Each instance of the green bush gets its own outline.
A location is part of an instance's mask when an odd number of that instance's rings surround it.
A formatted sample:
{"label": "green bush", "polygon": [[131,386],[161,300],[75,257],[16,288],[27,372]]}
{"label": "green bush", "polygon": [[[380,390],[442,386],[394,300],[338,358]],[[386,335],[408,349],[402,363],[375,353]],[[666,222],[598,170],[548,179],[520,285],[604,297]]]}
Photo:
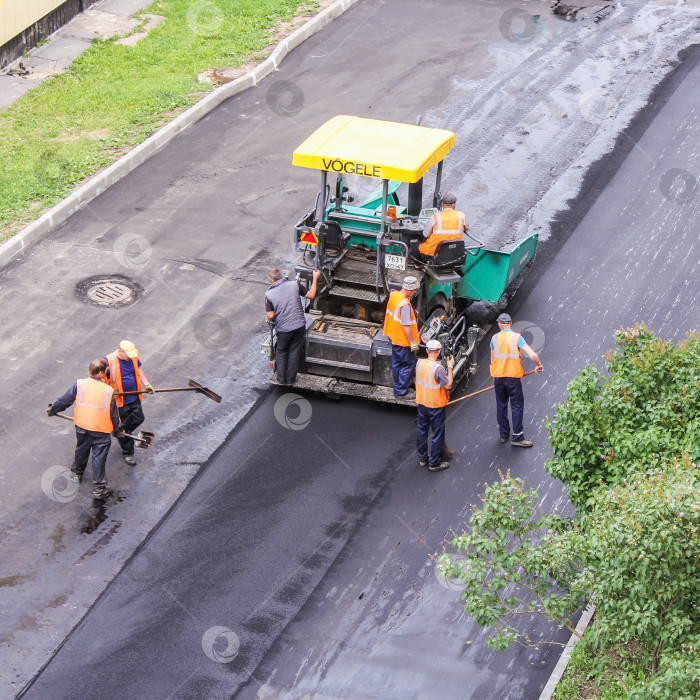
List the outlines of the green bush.
{"label": "green bush", "polygon": [[567,484],[570,499],[580,512],[593,507],[593,490],[600,485],[610,486],[619,484],[633,473],[653,469],[687,452],[692,460],[700,459],[700,333],[688,334],[688,339],[676,344],[660,340],[642,323],[633,328],[615,332],[615,349],[606,355],[606,375],[600,373],[595,365],[583,369],[569,385],[566,402],[558,406],[554,419],[545,421],[554,455],[544,466],[549,474]]}
{"label": "green bush", "polygon": [[660,667],[657,673],[647,680],[642,680],[631,685],[627,700],[647,700],[651,698],[658,700],[697,700],[700,696],[700,635],[696,635],[692,643],[684,645],[680,651],[662,655]]}
{"label": "green bush", "polygon": [[[523,480],[506,475],[485,490],[481,506],[473,509],[467,529],[453,538],[449,545],[457,552],[444,551],[438,558],[441,574],[463,584],[462,604],[466,613],[490,632],[486,643],[495,650],[505,650],[513,641],[530,647],[551,641],[533,639],[515,622],[541,613],[574,633],[574,616],[591,599],[596,605],[596,620],[586,633],[587,648],[602,650],[590,665],[593,674],[604,669],[604,651],[626,642],[639,649],[639,663],[620,676],[619,682],[631,698],[651,697],[662,700],[694,697],[700,670],[696,661],[700,624],[700,505],[697,494],[700,471],[686,456],[682,461],[671,463],[611,488],[599,488],[593,495],[591,511],[575,521],[536,511],[537,492],[525,489]],[[653,686],[653,695],[643,695]]]}
{"label": "green bush", "polygon": [[652,673],[656,671],[665,652],[680,651],[684,645],[692,644],[700,627],[700,509],[697,492],[698,468],[687,459],[635,477],[627,483],[611,489],[600,489],[595,493],[593,511],[580,522],[580,547],[586,567],[592,572],[592,591],[596,606],[596,621],[590,632],[590,641],[606,646],[619,641],[638,640],[652,655]]}
{"label": "green bush", "polygon": [[459,554],[454,556],[445,551],[438,557],[441,574],[465,584],[462,598],[465,612],[481,625],[495,630],[486,640],[490,648],[503,651],[513,642],[534,646],[543,642],[532,639],[512,624],[523,616],[543,614],[574,633],[575,627],[572,618],[590,595],[590,577],[581,565],[572,521],[551,513],[538,516],[535,506],[538,496],[535,490],[525,491],[523,479],[501,474],[500,481],[486,487],[481,508],[473,508],[468,529],[455,537],[450,544]]}

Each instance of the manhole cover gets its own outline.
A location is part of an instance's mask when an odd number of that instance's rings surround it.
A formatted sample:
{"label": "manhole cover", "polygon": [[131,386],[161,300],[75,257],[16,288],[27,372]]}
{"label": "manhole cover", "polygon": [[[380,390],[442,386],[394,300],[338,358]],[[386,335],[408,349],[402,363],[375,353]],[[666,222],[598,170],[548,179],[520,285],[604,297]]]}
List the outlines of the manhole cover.
{"label": "manhole cover", "polygon": [[93,277],[83,280],[76,285],[76,294],[87,302],[96,305],[115,308],[131,304],[136,300],[142,291],[139,285],[120,275]]}
{"label": "manhole cover", "polygon": [[116,282],[108,282],[95,285],[88,289],[87,294],[88,298],[95,303],[109,306],[122,304],[130,300],[133,295],[133,290],[124,284]]}

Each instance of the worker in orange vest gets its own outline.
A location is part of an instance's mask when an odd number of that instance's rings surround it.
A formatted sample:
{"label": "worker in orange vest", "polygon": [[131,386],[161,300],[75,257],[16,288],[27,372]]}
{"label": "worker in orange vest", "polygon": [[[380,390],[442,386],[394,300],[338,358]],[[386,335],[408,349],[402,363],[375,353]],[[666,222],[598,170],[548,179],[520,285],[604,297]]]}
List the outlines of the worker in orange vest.
{"label": "worker in orange vest", "polygon": [[[143,371],[139,357],[139,352],[131,340],[122,340],[117,350],[109,354],[104,358],[108,366],[106,376],[109,383],[116,393],[135,391],[150,393],[154,392]],[[121,421],[126,432],[133,434],[145,419],[141,405],[143,393],[115,397]],[[131,466],[137,465],[134,450],[135,444],[132,438],[124,436],[119,441],[124,461]]]}
{"label": "worker in orange vest", "polygon": [[524,437],[523,423],[524,401],[521,378],[524,374],[521,358],[522,351],[536,364],[535,371],[542,372],[544,368],[538,356],[521,335],[512,330],[512,320],[509,314],[501,313],[497,320],[500,331],[491,338],[491,357],[490,372],[494,380],[494,389],[497,405],[497,419],[500,435],[500,442],[505,444],[511,436],[507,410],[510,402],[513,426],[511,445],[526,448],[533,447],[533,442]]}
{"label": "worker in orange vest", "polygon": [[[446,360],[447,371],[438,360],[442,349],[441,341],[434,339],[427,342],[427,359],[418,360],[416,368],[416,401],[418,410],[417,423],[417,450],[420,467],[428,467],[431,472],[440,471],[449,468],[449,462],[442,459],[443,449],[445,441],[445,422],[446,406],[449,400],[449,392],[453,384],[454,358],[450,357]],[[430,429],[432,433],[430,456],[428,452],[428,437]]]}
{"label": "worker in orange vest", "polygon": [[107,363],[102,359],[96,359],[89,365],[89,378],[77,380],[68,391],[47,408],[47,414],[51,417],[75,403],[73,416],[77,442],[70,477],[73,482],[81,483],[88,459],[92,452],[93,495],[96,500],[103,500],[109,496],[105,468],[106,461],[111,443],[111,435],[113,431],[123,436],[123,428],[120,422],[113,390],[106,382]]}
{"label": "worker in orange vest", "polygon": [[395,397],[406,397],[413,398],[414,394],[410,388],[414,373],[416,362],[416,354],[419,348],[419,336],[416,316],[410,300],[417,292],[420,284],[415,276],[407,276],[403,281],[401,291],[392,291],[389,297],[386,310],[383,332],[390,339],[392,347],[391,365],[392,369],[394,393]]}
{"label": "worker in orange vest", "polygon": [[465,213],[456,210],[456,197],[452,194],[444,194],[441,199],[441,209],[433,214],[427,221],[423,230],[423,236],[426,240],[422,242],[414,242],[411,247],[410,254],[414,259],[420,262],[430,262],[435,254],[439,243],[451,240],[463,240],[464,232],[468,229]]}

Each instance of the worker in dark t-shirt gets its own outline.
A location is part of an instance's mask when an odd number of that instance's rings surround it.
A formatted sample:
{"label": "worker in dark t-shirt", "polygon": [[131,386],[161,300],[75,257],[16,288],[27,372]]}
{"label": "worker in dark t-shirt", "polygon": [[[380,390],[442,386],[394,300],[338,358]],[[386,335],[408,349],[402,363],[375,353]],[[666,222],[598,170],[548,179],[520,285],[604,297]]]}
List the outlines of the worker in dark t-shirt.
{"label": "worker in dark t-shirt", "polygon": [[[108,365],[106,376],[115,393],[134,391],[152,394],[154,390],[148,381],[142,369],[138,351],[132,341],[124,340],[120,342],[119,349],[104,358]],[[132,434],[145,420],[141,404],[142,393],[115,397],[124,431]],[[131,466],[136,464],[134,450],[135,444],[133,439],[129,437],[121,437],[119,441],[125,462]]]}
{"label": "worker in dark t-shirt", "polygon": [[317,292],[317,286],[320,270],[314,270],[312,285],[308,291],[304,285],[297,282],[284,279],[278,268],[272,268],[268,273],[271,284],[265,294],[267,322],[275,321],[277,334],[277,347],[276,356],[277,380],[280,385],[288,386],[294,383],[302,357],[305,327],[306,323],[301,298],[314,299]]}

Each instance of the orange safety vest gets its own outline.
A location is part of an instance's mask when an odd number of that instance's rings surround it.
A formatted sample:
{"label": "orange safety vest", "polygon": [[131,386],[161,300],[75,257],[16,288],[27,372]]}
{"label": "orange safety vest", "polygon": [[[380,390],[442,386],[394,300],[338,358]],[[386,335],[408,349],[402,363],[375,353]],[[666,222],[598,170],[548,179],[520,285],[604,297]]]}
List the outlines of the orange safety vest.
{"label": "orange safety vest", "polygon": [[449,393],[447,389],[439,384],[435,377],[435,371],[440,364],[437,360],[421,359],[417,361],[415,385],[416,383],[416,403],[424,406],[428,408],[440,408],[445,406],[449,400]]}
{"label": "orange safety vest", "polygon": [[102,381],[92,378],[77,380],[77,391],[73,416],[74,424],[86,430],[107,433],[111,433],[114,429],[111,417],[110,408],[113,392],[112,387]]}
{"label": "orange safety vest", "polygon": [[419,245],[420,252],[426,255],[434,255],[437,248],[438,244],[444,241],[463,239],[463,235],[465,226],[465,213],[449,208],[443,210],[435,212],[436,223],[435,223],[431,234],[425,241]]}
{"label": "orange safety vest", "polygon": [[419,341],[419,337],[416,318],[414,310],[409,300],[399,291],[393,291],[390,296],[387,305],[383,329],[383,333],[388,336],[393,344],[405,347],[409,347],[411,343],[406,337],[405,330],[401,322],[401,310],[406,304],[410,309],[410,325],[413,338],[417,344]]}
{"label": "orange safety vest", "polygon": [[[109,383],[113,390],[117,393],[124,391],[122,384],[121,371],[119,360],[116,351],[106,356],[109,367]],[[142,389],[142,384],[138,364],[138,358],[130,359],[134,366],[134,374],[138,392]],[[116,395],[115,399],[118,407],[122,407],[124,403],[124,397]],[[142,394],[138,394],[139,401],[143,399]]]}
{"label": "orange safety vest", "polygon": [[492,377],[522,377],[524,373],[521,360],[520,350],[518,344],[521,335],[512,331],[501,331],[493,337],[494,354],[493,355],[494,359],[490,366],[490,373]]}

